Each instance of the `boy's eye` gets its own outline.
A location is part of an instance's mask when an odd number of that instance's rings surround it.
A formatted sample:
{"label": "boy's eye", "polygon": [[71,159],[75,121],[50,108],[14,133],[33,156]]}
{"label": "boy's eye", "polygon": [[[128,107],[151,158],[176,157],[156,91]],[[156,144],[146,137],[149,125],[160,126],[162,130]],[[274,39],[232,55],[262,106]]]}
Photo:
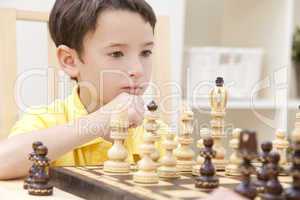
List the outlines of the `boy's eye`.
{"label": "boy's eye", "polygon": [[121,51],[117,51],[109,54],[108,55],[112,57],[117,58],[124,56],[124,55]]}
{"label": "boy's eye", "polygon": [[152,53],[152,51],[150,50],[144,50],[146,51],[142,51],[141,55],[144,57],[149,57]]}

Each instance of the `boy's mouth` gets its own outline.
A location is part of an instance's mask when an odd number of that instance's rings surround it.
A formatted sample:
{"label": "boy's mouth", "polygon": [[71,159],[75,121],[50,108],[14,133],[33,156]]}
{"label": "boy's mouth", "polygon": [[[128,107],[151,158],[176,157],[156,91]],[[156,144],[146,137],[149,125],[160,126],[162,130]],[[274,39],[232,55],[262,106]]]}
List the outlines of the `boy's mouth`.
{"label": "boy's mouth", "polygon": [[122,87],[121,90],[130,94],[137,95],[138,95],[142,94],[143,88],[144,87],[136,86],[124,86],[126,87]]}

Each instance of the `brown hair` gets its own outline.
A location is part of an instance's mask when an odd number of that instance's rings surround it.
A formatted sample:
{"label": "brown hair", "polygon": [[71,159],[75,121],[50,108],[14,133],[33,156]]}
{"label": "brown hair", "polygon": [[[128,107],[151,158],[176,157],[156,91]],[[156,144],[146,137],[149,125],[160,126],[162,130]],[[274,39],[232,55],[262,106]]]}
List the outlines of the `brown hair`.
{"label": "brown hair", "polygon": [[102,12],[109,9],[114,10],[125,10],[140,14],[143,19],[151,25],[154,31],[156,23],[156,17],[154,12],[150,5],[144,0],[56,0],[55,4],[50,14],[49,24],[49,28],[50,34],[54,42],[57,47],[62,44],[74,49],[81,55],[83,48],[83,40],[85,35],[90,31],[95,31],[98,17]]}

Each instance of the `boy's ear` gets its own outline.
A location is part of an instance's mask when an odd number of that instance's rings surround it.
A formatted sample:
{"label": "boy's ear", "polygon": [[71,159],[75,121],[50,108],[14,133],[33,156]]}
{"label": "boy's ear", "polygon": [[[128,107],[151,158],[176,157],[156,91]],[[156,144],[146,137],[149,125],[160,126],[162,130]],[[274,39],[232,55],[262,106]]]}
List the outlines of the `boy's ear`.
{"label": "boy's ear", "polygon": [[72,49],[65,45],[59,45],[57,49],[57,56],[61,69],[72,78],[77,78],[79,75],[79,70],[77,66],[76,68],[76,63],[78,59],[77,60],[77,55],[76,51]]}

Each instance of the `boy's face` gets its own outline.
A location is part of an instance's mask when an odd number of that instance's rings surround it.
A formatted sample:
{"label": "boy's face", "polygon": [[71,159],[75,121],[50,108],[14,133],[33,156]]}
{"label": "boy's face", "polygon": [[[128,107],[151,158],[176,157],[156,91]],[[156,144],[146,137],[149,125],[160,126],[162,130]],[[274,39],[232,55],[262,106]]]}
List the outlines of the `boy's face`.
{"label": "boy's face", "polygon": [[99,106],[109,102],[120,93],[125,92],[137,95],[142,95],[146,89],[151,76],[152,66],[152,51],[154,44],[154,39],[153,30],[150,24],[145,22],[139,14],[127,11],[113,10],[106,10],[98,18],[97,26],[95,32],[86,34],[83,43],[84,49],[81,57],[83,62],[78,59],[75,66],[78,71],[78,80],[82,85],[84,94],[89,94],[89,101],[97,102]]}

